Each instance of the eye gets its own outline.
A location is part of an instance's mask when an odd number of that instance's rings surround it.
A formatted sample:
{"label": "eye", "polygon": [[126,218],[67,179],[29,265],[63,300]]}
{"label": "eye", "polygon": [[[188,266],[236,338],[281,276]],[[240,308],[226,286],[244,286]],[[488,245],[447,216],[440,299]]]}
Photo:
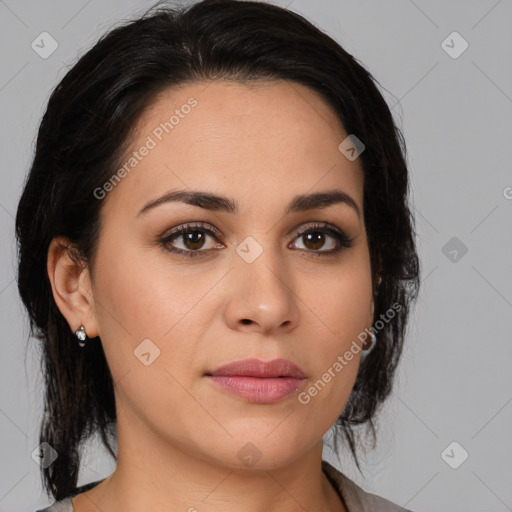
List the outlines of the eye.
{"label": "eye", "polygon": [[[165,237],[159,240],[160,244],[171,253],[175,253],[191,257],[197,256],[202,253],[219,246],[224,247],[222,244],[207,243],[208,237],[215,238],[220,238],[220,233],[213,228],[201,223],[194,223],[179,226]],[[182,247],[176,247],[176,243],[180,243]]]}
{"label": "eye", "polygon": [[[307,250],[308,252],[319,253],[319,255],[332,255],[338,253],[344,248],[348,248],[352,246],[353,239],[349,238],[342,230],[326,222],[319,225],[309,225],[301,229],[296,235],[302,242],[303,247],[299,247],[295,244],[295,248]],[[318,250],[323,248],[325,250]]]}
{"label": "eye", "polygon": [[[193,223],[179,226],[171,231],[168,235],[157,241],[169,252],[189,257],[195,257],[204,255],[212,249],[219,249],[225,246],[212,240],[208,243],[208,238],[217,239],[221,238],[220,232],[211,226],[203,223]],[[297,246],[296,242],[291,244],[291,248],[305,251],[320,256],[325,256],[337,254],[344,248],[348,248],[352,246],[353,239],[349,238],[342,230],[331,224],[325,222],[321,224],[306,225],[294,235],[302,241],[302,246]]]}

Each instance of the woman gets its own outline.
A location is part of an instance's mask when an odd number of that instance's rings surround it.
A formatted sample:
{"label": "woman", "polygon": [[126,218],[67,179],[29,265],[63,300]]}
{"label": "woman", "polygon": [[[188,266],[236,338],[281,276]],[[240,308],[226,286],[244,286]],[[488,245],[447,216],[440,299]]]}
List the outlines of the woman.
{"label": "woman", "polygon": [[[361,441],[356,426],[365,424],[375,439],[373,418],[389,393],[401,352],[409,309],[418,292],[419,272],[412,217],[408,204],[408,177],[403,140],[371,75],[338,44],[297,14],[266,3],[206,0],[184,9],[159,8],[108,33],[76,63],[53,92],[39,130],[35,156],[17,212],[16,229],[19,246],[19,292],[30,316],[33,334],[41,341],[46,382],[45,411],[39,439],[52,449],[43,455],[42,472],[45,488],[57,501],[45,511],[132,511],[327,510],[331,511],[400,510],[399,506],[363,490],[322,458],[322,437],[333,426],[356,460]],[[116,460],[116,469],[108,478],[77,488],[81,443],[96,433]]]}

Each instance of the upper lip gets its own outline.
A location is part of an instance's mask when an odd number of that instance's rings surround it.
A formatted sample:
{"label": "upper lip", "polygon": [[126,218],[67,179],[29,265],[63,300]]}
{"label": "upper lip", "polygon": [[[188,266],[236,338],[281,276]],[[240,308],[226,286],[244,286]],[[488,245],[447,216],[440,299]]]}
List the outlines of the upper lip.
{"label": "upper lip", "polygon": [[208,376],[242,376],[268,378],[282,377],[305,378],[303,371],[296,365],[290,361],[282,358],[269,361],[263,361],[254,358],[235,361],[223,365],[212,371],[207,373]]}

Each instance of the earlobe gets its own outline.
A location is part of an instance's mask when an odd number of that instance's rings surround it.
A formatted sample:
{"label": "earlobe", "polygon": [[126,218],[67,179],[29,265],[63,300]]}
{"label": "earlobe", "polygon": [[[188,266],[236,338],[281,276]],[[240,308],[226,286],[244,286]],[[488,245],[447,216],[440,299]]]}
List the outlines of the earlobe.
{"label": "earlobe", "polygon": [[51,242],[48,250],[47,263],[47,270],[52,289],[53,296],[58,308],[66,319],[73,334],[83,324],[90,338],[98,336],[97,324],[94,312],[94,301],[91,283],[87,265],[78,259],[70,241],[63,237],[56,237]]}

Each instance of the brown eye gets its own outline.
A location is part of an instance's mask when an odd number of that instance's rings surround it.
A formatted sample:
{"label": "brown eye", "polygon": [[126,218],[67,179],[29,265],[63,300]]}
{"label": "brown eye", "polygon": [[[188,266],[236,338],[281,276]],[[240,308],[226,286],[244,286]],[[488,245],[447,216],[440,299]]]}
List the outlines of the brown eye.
{"label": "brown eye", "polygon": [[[159,241],[166,251],[189,257],[204,256],[213,249],[223,248],[222,244],[214,242],[220,238],[220,233],[209,227],[203,227],[203,224],[181,225]],[[328,223],[317,226],[308,226],[296,234],[296,239],[302,243],[293,242],[291,248],[303,250],[314,255],[324,256],[335,255],[344,248],[352,247],[352,240],[342,230]]]}
{"label": "brown eye", "polygon": [[192,232],[185,233],[181,235],[183,240],[184,244],[188,249],[193,250],[201,249],[203,247],[205,240],[205,234],[200,231],[190,231]]}
{"label": "brown eye", "polygon": [[296,243],[293,245],[298,249],[303,249],[310,252],[328,255],[337,253],[343,248],[347,248],[352,246],[352,240],[342,231],[335,228],[328,228],[324,225],[320,226],[309,226],[305,229],[301,231],[296,235],[299,240],[302,240],[302,247]]}
{"label": "brown eye", "polygon": [[[173,230],[170,234],[159,240],[159,242],[168,252],[175,253],[187,256],[196,256],[203,255],[211,249],[219,246],[215,242],[220,234],[207,227],[195,224],[193,225],[183,225]],[[212,241],[208,242],[209,237]]]}
{"label": "brown eye", "polygon": [[302,237],[304,241],[304,245],[309,249],[314,250],[319,250],[324,246],[325,242],[325,234],[320,232],[315,232],[311,233],[303,234]]}

